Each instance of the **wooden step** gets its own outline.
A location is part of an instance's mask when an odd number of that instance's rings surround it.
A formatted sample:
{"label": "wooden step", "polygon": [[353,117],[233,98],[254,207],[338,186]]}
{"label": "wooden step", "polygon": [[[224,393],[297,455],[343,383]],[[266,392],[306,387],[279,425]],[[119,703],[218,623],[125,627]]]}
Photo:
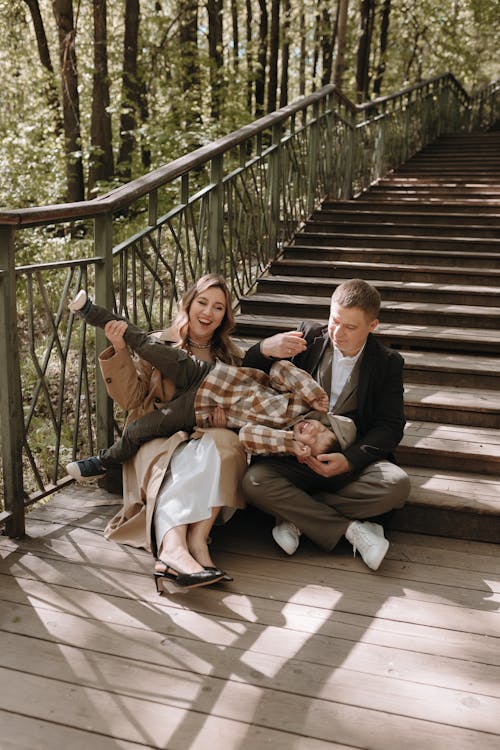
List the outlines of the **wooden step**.
{"label": "wooden step", "polygon": [[[428,303],[436,303],[456,305],[480,305],[484,307],[495,307],[500,301],[500,286],[490,286],[478,287],[462,284],[445,284],[411,281],[384,281],[364,274],[363,278],[378,289],[383,299],[400,300]],[[270,275],[260,279],[257,286],[257,293],[266,295],[275,294],[301,295],[327,297],[331,295],[337,286],[345,280],[341,277],[287,276],[275,275],[273,271],[275,267],[279,270],[280,266],[273,265],[270,270]],[[376,271],[377,266],[372,270]]]}
{"label": "wooden step", "polygon": [[445,424],[450,424],[474,427],[484,427],[500,430],[500,391],[458,387],[453,387],[447,384],[437,385],[426,385],[419,383],[410,383],[406,382],[404,391],[405,413],[408,419]]}
{"label": "wooden step", "polygon": [[396,457],[400,465],[420,466],[442,470],[464,471],[496,476],[500,476],[500,431],[496,429],[447,424],[440,424],[409,420],[406,425],[404,436],[396,451]]}
{"label": "wooden step", "polygon": [[468,283],[476,287],[494,284],[500,284],[500,269],[488,269],[487,275],[482,268],[458,268],[450,266],[433,266],[409,264],[401,265],[393,263],[375,263],[335,260],[303,259],[299,257],[294,259],[282,258],[272,264],[270,270],[272,274],[285,275],[291,279],[295,275],[302,277],[328,278],[332,276],[342,280],[349,279],[355,277],[367,279],[376,277],[379,281],[386,280],[392,281],[437,284],[463,284]]}
{"label": "wooden step", "polygon": [[326,244],[321,245],[315,244],[309,237],[309,244],[305,244],[306,235],[300,235],[296,240],[302,244],[290,245],[284,248],[284,259],[307,259],[351,262],[386,263],[400,264],[403,268],[405,264],[418,265],[427,265],[433,267],[444,266],[448,267],[455,262],[457,267],[481,269],[498,268],[499,253],[494,252],[464,251],[446,249],[437,251],[433,249],[423,250],[410,247],[401,250],[396,247],[373,248],[368,246],[354,247],[333,246]]}
{"label": "wooden step", "polygon": [[[322,208],[327,211],[335,211],[358,212],[363,213],[367,211],[390,213],[391,217],[400,213],[416,216],[421,215],[426,216],[437,214],[445,216],[449,214],[463,216],[472,214],[472,218],[487,216],[500,217],[500,207],[498,203],[486,204],[478,210],[478,206],[465,202],[461,204],[457,202],[449,203],[444,200],[439,202],[425,202],[421,205],[416,206],[404,200],[400,201],[392,200],[389,207],[385,201],[374,197],[371,192],[367,192],[355,200],[326,199],[322,204]],[[480,206],[484,205],[480,201]]]}
{"label": "wooden step", "polygon": [[[395,301],[382,299],[380,320],[385,323],[403,323],[429,325],[476,327],[493,331],[500,335],[500,308],[466,305],[426,303],[424,306],[416,302]],[[330,296],[319,296],[291,294],[267,294],[255,293],[247,297],[240,297],[240,306],[242,313],[281,315],[301,315],[301,309],[304,320],[310,317],[328,319],[330,306]]]}
{"label": "wooden step", "polygon": [[437,251],[450,250],[455,253],[456,250],[490,254],[494,265],[495,258],[500,260],[500,238],[486,238],[464,237],[454,233],[454,229],[450,229],[450,234],[445,238],[433,235],[427,236],[404,234],[389,235],[384,233],[354,232],[350,234],[346,232],[329,232],[326,227],[322,227],[322,231],[315,231],[306,228],[297,234],[293,244],[348,248],[357,248],[409,250],[413,251],[418,250]]}
{"label": "wooden step", "polygon": [[[404,324],[388,324],[380,323],[377,329],[377,333],[386,345],[399,350],[413,349],[465,353],[472,353],[485,356],[496,355],[500,352],[500,331],[482,331],[481,329],[445,328],[441,326],[424,326]],[[302,317],[292,316],[282,317],[267,315],[242,314],[237,317],[236,335],[243,339],[261,339],[279,332],[294,330],[304,319],[316,321],[326,326],[326,320],[324,316],[318,317],[310,316]]]}
{"label": "wooden step", "polygon": [[451,537],[497,543],[500,538],[500,478],[487,474],[478,474],[472,475],[463,471],[447,471],[421,466],[411,466],[403,465],[410,477],[411,485],[410,495],[405,506],[392,514],[387,524],[388,528],[410,531],[414,533],[434,534]]}
{"label": "wooden step", "polygon": [[359,203],[355,203],[351,209],[344,208],[324,207],[312,214],[311,221],[340,222],[344,223],[355,222],[355,225],[363,224],[377,226],[385,226],[386,224],[411,226],[419,229],[423,226],[434,224],[447,226],[449,231],[449,223],[452,222],[455,228],[460,227],[461,231],[464,227],[475,228],[494,227],[500,230],[500,214],[476,213],[462,213],[455,211],[449,213],[434,211],[410,210],[406,207],[402,210],[397,212],[390,210],[386,207],[383,211],[381,207],[374,209],[361,209]]}
{"label": "wooden step", "polygon": [[440,385],[444,384],[456,388],[475,388],[488,391],[500,391],[500,355],[496,357],[481,357],[475,354],[452,354],[444,352],[439,352],[408,350],[399,351],[405,360],[404,378],[406,384],[411,383],[434,385]]}
{"label": "wooden step", "polygon": [[[431,224],[416,223],[397,221],[377,220],[372,218],[370,223],[358,221],[357,215],[354,220],[337,220],[331,217],[313,218],[308,220],[303,230],[304,233],[332,234],[336,236],[348,233],[358,236],[373,237],[373,227],[377,226],[377,235],[388,236],[396,235],[401,236],[419,237],[429,236],[435,238],[450,237],[450,224],[435,222]],[[453,222],[453,233],[455,237],[471,239],[498,239],[500,232],[500,220],[497,226],[482,226],[475,224],[466,224]],[[302,232],[296,236],[301,237]]]}
{"label": "wooden step", "polygon": [[394,203],[398,205],[415,206],[425,205],[426,210],[430,210],[431,206],[435,205],[436,209],[442,210],[443,202],[460,206],[462,212],[467,204],[470,211],[475,211],[498,213],[499,198],[497,194],[483,195],[471,198],[469,193],[458,194],[455,190],[452,200],[448,190],[435,195],[428,190],[419,194],[417,191],[406,188],[400,188],[399,193],[395,190],[389,191],[375,195],[371,193],[359,193],[355,198],[362,203],[366,202],[373,206],[374,200],[378,205]]}
{"label": "wooden step", "polygon": [[[391,183],[388,181],[371,186],[369,199],[384,200],[416,198],[420,201],[440,201],[444,200],[449,203],[462,203],[466,202],[482,207],[485,201],[495,204],[497,210],[500,190],[492,189],[487,186],[481,188],[477,186],[471,190],[464,186],[461,190],[452,185],[433,186],[429,181],[427,185],[423,183],[410,185],[405,185],[398,182]],[[359,199],[363,201],[363,194],[360,194]]]}

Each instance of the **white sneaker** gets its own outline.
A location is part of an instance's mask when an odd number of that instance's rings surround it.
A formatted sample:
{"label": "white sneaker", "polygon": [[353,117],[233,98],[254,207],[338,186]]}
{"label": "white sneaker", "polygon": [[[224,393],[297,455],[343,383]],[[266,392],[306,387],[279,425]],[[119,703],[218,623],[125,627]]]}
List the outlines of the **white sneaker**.
{"label": "white sneaker", "polygon": [[86,304],[88,299],[86,291],[82,289],[78,292],[74,298],[68,305],[69,310],[74,313],[79,312]]}
{"label": "white sneaker", "polygon": [[353,546],[354,556],[358,550],[363,560],[367,566],[373,570],[377,570],[385,556],[389,547],[389,542],[384,536],[384,531],[381,525],[371,522],[364,522],[354,521],[349,526],[345,534],[345,536]]}
{"label": "white sneaker", "polygon": [[272,531],[272,535],[277,544],[288,554],[291,555],[295,553],[299,544],[299,539],[301,532],[292,522],[286,521],[281,521],[275,525]]}

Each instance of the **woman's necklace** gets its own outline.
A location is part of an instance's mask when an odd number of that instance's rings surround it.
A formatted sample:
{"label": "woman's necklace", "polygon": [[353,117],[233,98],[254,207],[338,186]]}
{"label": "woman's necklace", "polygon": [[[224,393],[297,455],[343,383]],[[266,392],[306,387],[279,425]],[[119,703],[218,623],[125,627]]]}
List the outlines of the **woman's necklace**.
{"label": "woman's necklace", "polygon": [[187,342],[189,348],[195,348],[199,350],[205,350],[210,348],[211,346],[211,340],[206,344],[201,344],[194,341],[189,338],[188,337]]}

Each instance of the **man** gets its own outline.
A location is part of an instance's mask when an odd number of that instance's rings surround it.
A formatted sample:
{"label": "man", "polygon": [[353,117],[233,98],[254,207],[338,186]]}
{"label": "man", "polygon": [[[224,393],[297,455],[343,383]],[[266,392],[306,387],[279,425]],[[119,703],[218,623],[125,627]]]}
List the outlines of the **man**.
{"label": "man", "polygon": [[[353,418],[357,428],[357,439],[341,452],[309,457],[302,462],[286,457],[254,458],[243,480],[243,488],[249,502],[280,519],[273,530],[274,540],[290,555],[298,548],[300,533],[304,534],[324,549],[332,550],[344,534],[372,570],[378,569],[389,547],[381,525],[361,520],[378,516],[404,504],[410,488],[408,475],[390,460],[392,452],[401,440],[405,423],[402,374],[404,362],[400,354],[383,346],[374,335],[380,308],[380,295],[376,289],[363,280],[355,279],[340,284],[332,296],[328,328],[312,322],[301,323],[293,338],[288,336],[289,350],[293,363],[311,374],[330,396],[330,411]],[[274,360],[266,354],[273,349],[271,338],[251,347],[242,364],[268,371]]]}

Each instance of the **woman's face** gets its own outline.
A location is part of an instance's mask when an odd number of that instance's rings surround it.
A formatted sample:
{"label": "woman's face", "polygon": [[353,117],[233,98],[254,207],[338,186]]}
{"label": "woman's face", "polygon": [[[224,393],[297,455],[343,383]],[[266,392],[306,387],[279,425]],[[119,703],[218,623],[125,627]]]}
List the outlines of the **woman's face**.
{"label": "woman's face", "polygon": [[217,329],[221,324],[224,318],[226,311],[226,298],[223,290],[217,287],[211,287],[199,293],[193,300],[189,310],[189,336],[192,340],[202,344],[208,343]]}

